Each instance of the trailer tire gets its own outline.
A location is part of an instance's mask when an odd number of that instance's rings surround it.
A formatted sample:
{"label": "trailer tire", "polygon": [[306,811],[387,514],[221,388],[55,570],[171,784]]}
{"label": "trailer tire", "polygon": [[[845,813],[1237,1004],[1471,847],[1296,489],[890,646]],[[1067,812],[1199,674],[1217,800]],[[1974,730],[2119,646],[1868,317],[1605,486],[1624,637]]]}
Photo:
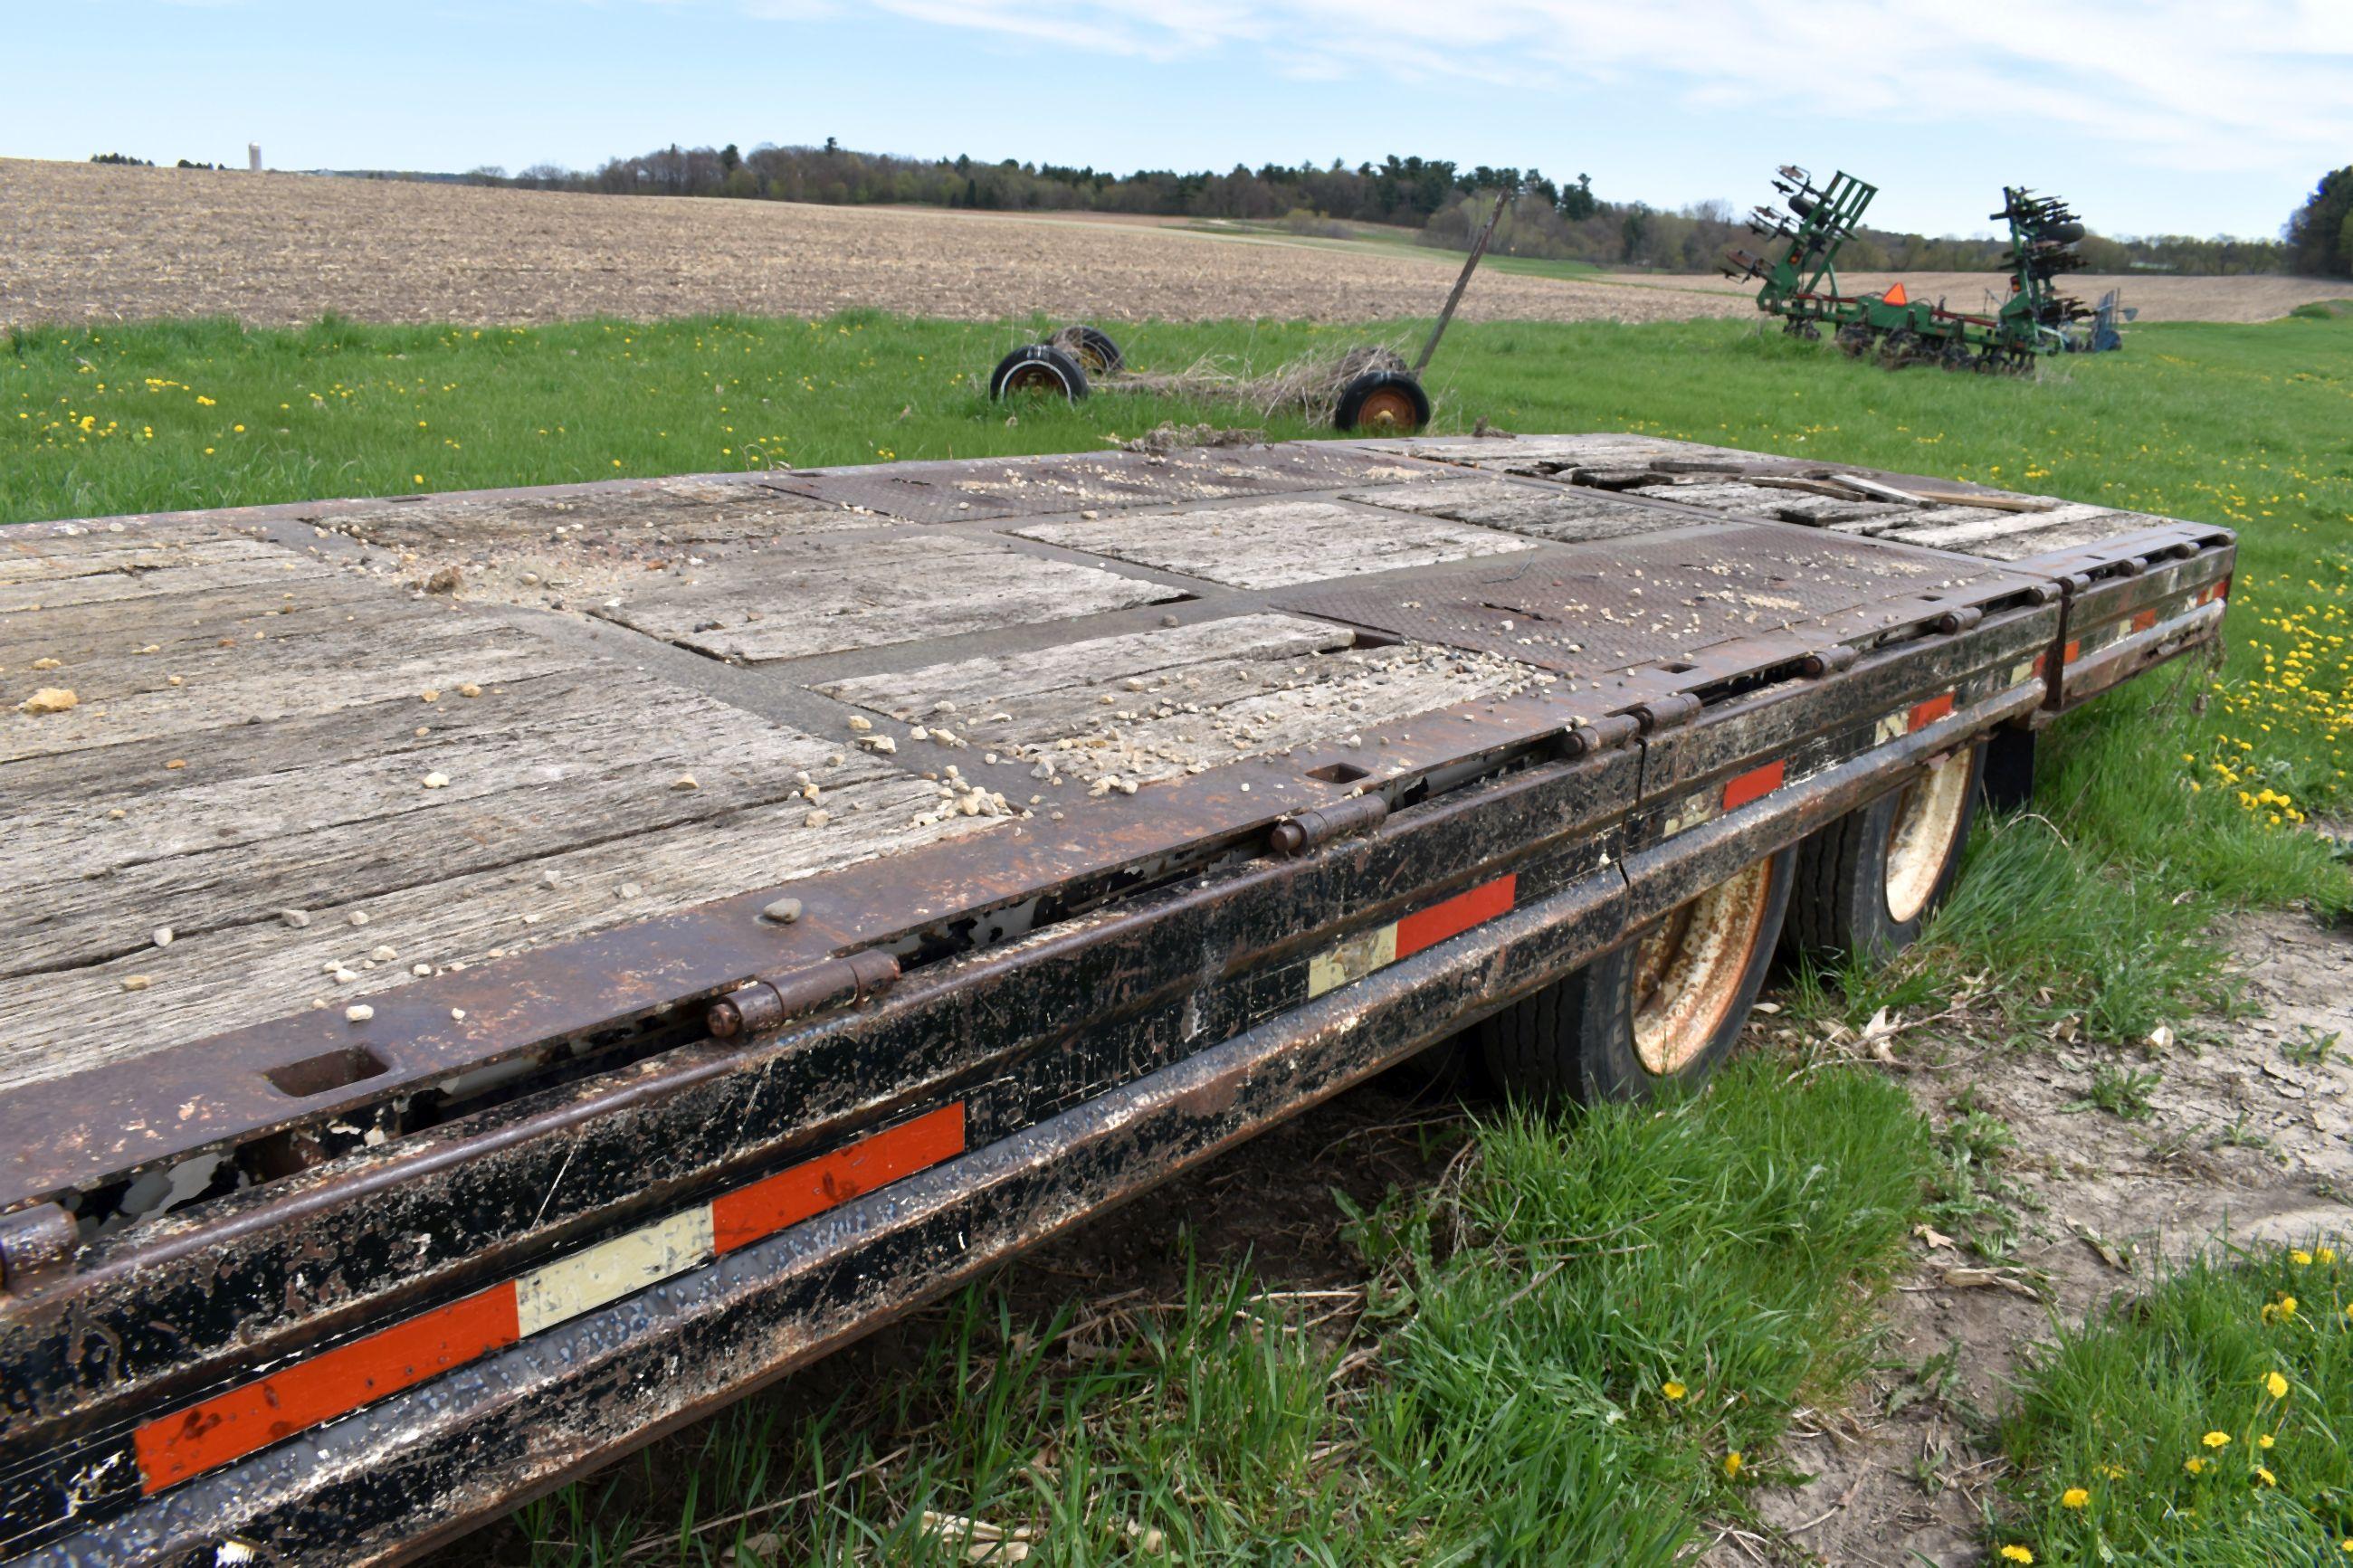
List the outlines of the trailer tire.
{"label": "trailer tire", "polygon": [[1013,352],[1001,360],[989,378],[989,395],[997,401],[1018,395],[1058,395],[1071,403],[1082,400],[1090,394],[1086,374],[1073,356],[1050,344],[1033,344]]}
{"label": "trailer tire", "polygon": [[1335,427],[1348,432],[1363,427],[1377,433],[1416,433],[1428,424],[1431,411],[1430,400],[1418,380],[1408,372],[1385,370],[1369,372],[1352,380],[1343,390],[1335,409]]}
{"label": "trailer tire", "polygon": [[1076,324],[1064,328],[1050,340],[1052,346],[1060,347],[1075,358],[1089,377],[1103,377],[1116,374],[1124,369],[1124,353],[1117,342],[1107,333],[1090,324]]}
{"label": "trailer tire", "polygon": [[[1490,1076],[1504,1089],[1545,1100],[1640,1100],[1665,1087],[1698,1087],[1730,1050],[1741,1034],[1773,957],[1794,874],[1795,850],[1783,848],[1694,899],[1585,966],[1482,1021],[1477,1029],[1482,1056]],[[1725,952],[1690,973],[1681,991],[1662,996],[1665,980],[1680,968],[1681,942],[1701,921],[1724,921]],[[1704,908],[1712,899],[1728,901],[1721,910]],[[1687,1016],[1677,1011],[1685,999],[1694,1006]]]}
{"label": "trailer tire", "polygon": [[1957,880],[1980,790],[1987,748],[1981,741],[1963,753],[1955,753],[1926,776],[1880,796],[1819,830],[1798,847],[1796,877],[1784,929],[1786,944],[1793,952],[1817,957],[1844,954],[1882,961],[1909,947]]}

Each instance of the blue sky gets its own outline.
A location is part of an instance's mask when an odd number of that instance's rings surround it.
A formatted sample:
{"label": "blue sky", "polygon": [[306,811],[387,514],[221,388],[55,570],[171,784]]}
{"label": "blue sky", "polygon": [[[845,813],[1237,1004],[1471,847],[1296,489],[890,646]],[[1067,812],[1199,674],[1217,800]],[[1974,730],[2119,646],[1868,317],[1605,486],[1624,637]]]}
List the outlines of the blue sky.
{"label": "blue sky", "polygon": [[1136,168],[1377,158],[1390,152],[1590,174],[1601,194],[1673,205],[1702,199],[1763,200],[1773,164],[1847,169],[1882,186],[1873,222],[1931,232],[1981,232],[2006,181],[2066,194],[2105,232],[2272,235],[2324,170],[2353,163],[2353,0],[514,0],[390,5],[364,0],[0,0],[0,155],[79,159],[100,151],[241,163],[249,140],[274,167],[518,168],[542,161],[578,166],[668,143],[839,141],[860,149]]}

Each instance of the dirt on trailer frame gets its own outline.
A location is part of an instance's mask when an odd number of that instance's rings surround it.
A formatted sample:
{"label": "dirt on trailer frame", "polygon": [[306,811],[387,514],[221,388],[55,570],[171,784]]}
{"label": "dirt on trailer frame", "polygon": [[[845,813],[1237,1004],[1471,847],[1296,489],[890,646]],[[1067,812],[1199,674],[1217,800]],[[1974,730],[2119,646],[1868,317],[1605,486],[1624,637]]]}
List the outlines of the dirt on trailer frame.
{"label": "dirt on trailer frame", "polygon": [[[1443,298],[1460,255],[1301,244],[1272,236],[1225,236],[1099,215],[1004,216],[950,211],[549,193],[427,183],[0,160],[0,205],[15,225],[0,253],[0,325],[228,314],[254,325],[300,324],[331,310],[370,322],[528,323],[607,314],[644,320],[716,312],[809,317],[858,307],[974,321],[1042,314],[1115,320],[1265,318],[1342,322],[1430,313]],[[1716,278],[1626,275],[1569,280],[1484,269],[1462,303],[1465,319],[1640,321],[1754,314],[1746,294]],[[2346,290],[2323,280],[2234,278],[2123,280],[2143,320],[2258,321]],[[1974,303],[1989,277],[1954,275],[1911,284]],[[2079,290],[2093,298],[2112,280],[2078,279]]]}

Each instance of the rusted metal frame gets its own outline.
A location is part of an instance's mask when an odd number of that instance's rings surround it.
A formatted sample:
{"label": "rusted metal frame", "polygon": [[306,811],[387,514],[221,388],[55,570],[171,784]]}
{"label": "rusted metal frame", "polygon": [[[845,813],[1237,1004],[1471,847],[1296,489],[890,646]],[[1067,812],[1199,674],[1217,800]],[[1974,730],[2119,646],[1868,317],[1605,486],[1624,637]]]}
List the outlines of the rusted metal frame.
{"label": "rusted metal frame", "polygon": [[2014,685],[2039,685],[2031,663],[2052,647],[2063,620],[2055,604],[2000,611],[1963,634],[1926,636],[1866,652],[1838,672],[1810,679],[1791,679],[1704,710],[1689,722],[1646,735],[1641,795],[1647,806],[1736,774],[1757,763],[1786,757],[1789,783],[1829,764],[1814,755],[1826,743],[1870,750],[1874,724],[1894,710],[1951,691],[1964,707]]}
{"label": "rusted metal frame", "polygon": [[[1067,821],[1019,823],[941,841],[879,861],[754,891],[465,971],[418,980],[383,995],[364,1025],[319,1010],[258,1023],[154,1055],[22,1087],[0,1098],[0,1210],[33,1204],[142,1168],[299,1126],[317,1126],[431,1086],[457,1073],[603,1032],[638,1030],[754,976],[775,977],[1173,854],[1210,855],[1261,835],[1283,816],[1356,792],[1311,773],[1341,759],[1374,770],[1373,783],[1394,793],[1420,774],[1558,732],[1583,707],[1534,692],[1427,713],[1364,731],[1362,749],[1321,748],[1229,763],[1201,775],[1166,780],[1132,797],[1117,794],[1067,803]],[[357,1048],[382,1069],[310,1096],[291,1097],[270,1084],[269,1071]],[[803,900],[805,916],[787,927],[759,920],[759,911],[786,892]]]}
{"label": "rusted metal frame", "polygon": [[2218,601],[2141,631],[2131,633],[2069,664],[2063,672],[2062,692],[2056,707],[2063,711],[2072,709],[2160,664],[2218,640],[2225,612],[2225,605]]}
{"label": "rusted metal frame", "polygon": [[1041,1053],[1093,1041],[1116,1053],[1123,1034],[1164,1026],[1137,1017],[1156,1004],[1191,1015],[1187,1028],[1145,1051],[1146,1064],[1205,1045],[1299,996],[1278,984],[1230,1018],[1218,985],[1303,964],[1310,947],[1511,868],[1533,895],[1619,847],[1616,822],[1633,800],[1639,757],[1621,751],[1535,767],[1424,804],[1364,837],[1335,840],[1298,860],[1256,862],[918,973],[875,1005],[732,1051],[693,1047],[386,1144],[110,1238],[88,1250],[80,1271],[0,1309],[0,1363],[49,1369],[0,1412],[0,1453],[100,1425],[129,1402],[184,1397],[203,1382],[291,1347],[363,1330],[375,1321],[680,1203],[689,1194],[796,1160],[916,1103],[1015,1072],[1053,1076]]}
{"label": "rusted metal frame", "polygon": [[2108,658],[2114,648],[2130,640],[2137,650],[2162,643],[2170,654],[2219,635],[2222,600],[2211,595],[2223,585],[2235,568],[2235,543],[2206,547],[2187,557],[2161,558],[2161,565],[2071,585],[2065,624],[2050,665],[2052,709],[2062,711],[2103,690],[2156,660]]}
{"label": "rusted metal frame", "polygon": [[90,1566],[205,1558],[232,1534],[266,1552],[322,1563],[390,1563],[413,1554],[701,1416],[972,1278],[1006,1258],[1144,1190],[1397,1061],[1466,1021],[1524,995],[1601,950],[1623,921],[1623,881],[1603,872],[972,1154],[893,1185],[216,1473],[192,1480],[54,1546],[34,1560]]}
{"label": "rusted metal frame", "polygon": [[1801,839],[1926,768],[1931,760],[2037,708],[2040,689],[2029,684],[2005,687],[1899,739],[1849,756],[1748,804],[1671,836],[1648,832],[1659,808],[1647,806],[1632,830],[1635,844],[1621,866],[1629,879],[1628,929],[1630,933],[1767,855]]}

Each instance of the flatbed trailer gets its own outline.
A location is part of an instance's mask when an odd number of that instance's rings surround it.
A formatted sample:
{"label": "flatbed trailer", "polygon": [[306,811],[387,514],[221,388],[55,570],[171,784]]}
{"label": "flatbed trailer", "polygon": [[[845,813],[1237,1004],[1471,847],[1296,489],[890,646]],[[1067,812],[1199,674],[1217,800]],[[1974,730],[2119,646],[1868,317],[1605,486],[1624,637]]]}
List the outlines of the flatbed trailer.
{"label": "flatbed trailer", "polygon": [[[1758,866],[1779,867],[1745,941],[1771,948],[1795,852],[1968,756],[1989,790],[2017,794],[2039,725],[2148,667],[2218,638],[2234,542],[2220,527],[1641,436],[1344,441],[721,476],[33,524],[0,531],[0,1559],[63,1563],[393,1561],[449,1538],[787,1373],[1049,1237],[1459,1031],[1578,983]],[[1745,956],[1707,1030],[1737,1030],[1759,968]]]}

